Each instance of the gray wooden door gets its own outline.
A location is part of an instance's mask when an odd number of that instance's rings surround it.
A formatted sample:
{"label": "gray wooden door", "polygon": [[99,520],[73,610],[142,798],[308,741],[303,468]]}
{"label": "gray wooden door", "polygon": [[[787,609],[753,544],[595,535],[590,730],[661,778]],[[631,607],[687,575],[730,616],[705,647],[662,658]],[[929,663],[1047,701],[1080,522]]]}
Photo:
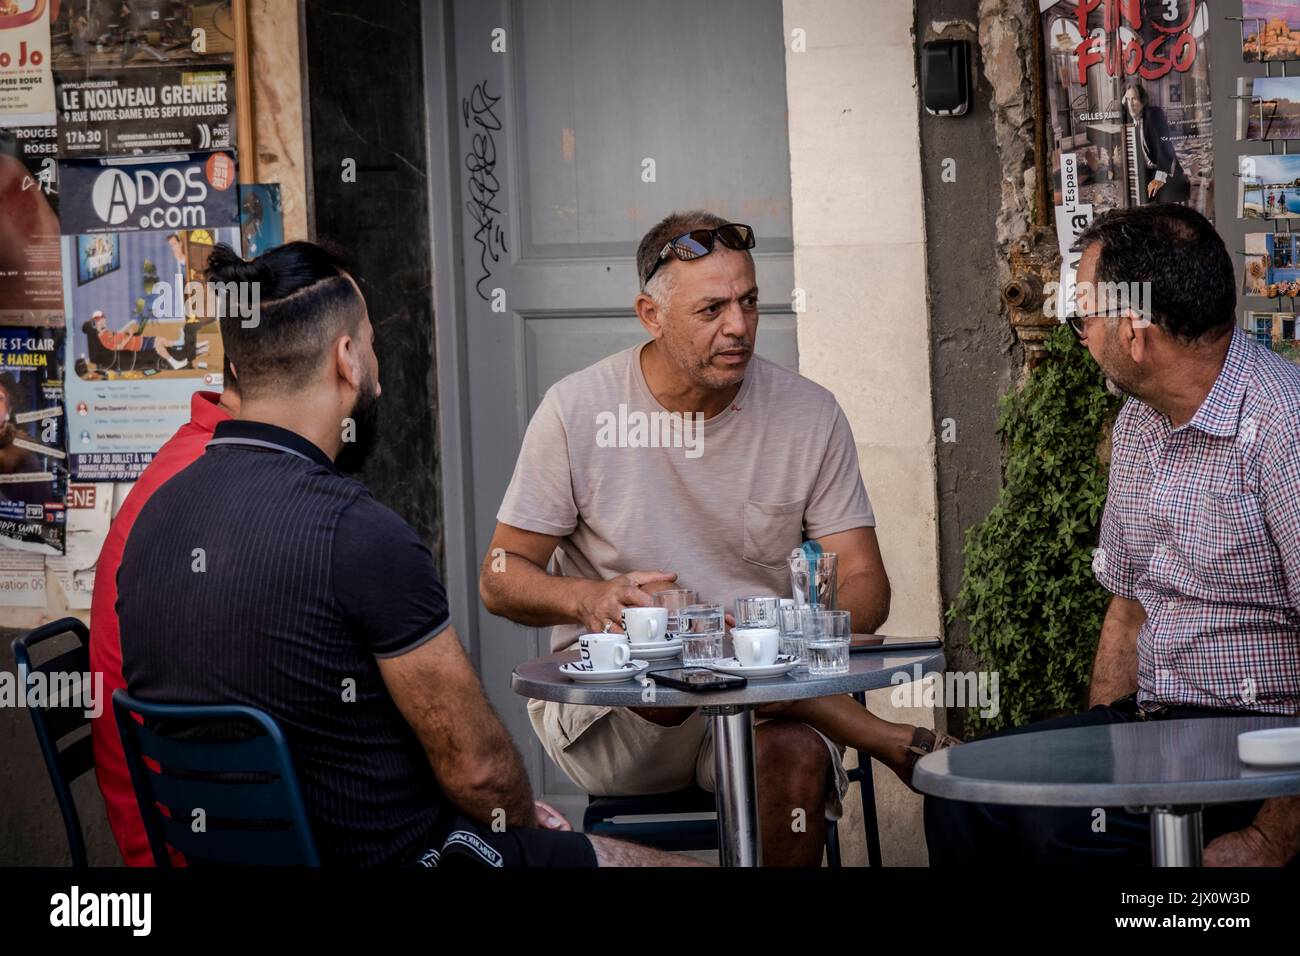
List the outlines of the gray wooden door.
{"label": "gray wooden door", "polygon": [[[630,307],[637,291],[633,256],[642,233],[671,210],[703,207],[756,228],[758,281],[765,302],[758,352],[792,367],[797,364],[792,295],[790,191],[781,0],[455,0],[435,11],[445,56],[443,87],[429,89],[449,113],[442,126],[451,154],[440,168],[456,181],[434,187],[434,216],[455,216],[456,261],[456,327],[438,322],[458,347],[460,394],[443,389],[443,420],[459,415],[460,478],[473,487],[448,489],[448,509],[462,508],[473,561],[484,556],[527,423],[547,388],[561,377],[646,338]],[[509,676],[517,662],[545,652],[544,633],[492,617],[478,603],[464,619],[486,688],[525,755],[535,790],[573,817],[581,802],[576,788],[546,759],[531,730],[522,700],[509,692]],[[448,196],[457,208],[438,208],[438,195]]]}

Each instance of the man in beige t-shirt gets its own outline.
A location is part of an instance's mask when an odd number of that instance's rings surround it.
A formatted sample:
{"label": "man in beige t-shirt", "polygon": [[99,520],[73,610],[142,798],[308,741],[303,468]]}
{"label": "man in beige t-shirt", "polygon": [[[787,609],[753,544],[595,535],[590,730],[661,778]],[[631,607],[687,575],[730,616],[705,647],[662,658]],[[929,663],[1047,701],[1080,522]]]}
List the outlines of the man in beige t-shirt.
{"label": "man in beige t-shirt", "polygon": [[[850,610],[855,632],[872,632],[888,615],[889,586],[875,537],[875,518],[860,476],[851,428],[830,391],[753,353],[759,311],[749,231],[703,211],[669,216],[643,239],[638,255],[637,315],[652,339],[561,380],[548,391],[529,425],[481,575],[480,592],[488,609],[527,626],[551,626],[551,650],[568,648],[580,633],[618,628],[622,607],[651,605],[653,592],[670,587],[692,587],[704,601],[731,608],[737,596],[790,594],[786,558],[808,538],[839,555],[839,607]],[[548,754],[579,786],[595,796],[665,793],[695,784],[713,789],[713,743],[700,712],[661,708],[616,709],[530,701],[529,716]],[[816,865],[821,858],[828,771],[843,785],[837,751],[809,726],[780,716],[757,727],[760,826],[766,862]],[[903,760],[914,728],[878,722],[848,698],[849,722],[869,721],[889,760]],[[807,810],[807,832],[791,833],[791,811]],[[842,710],[830,723],[845,723]]]}

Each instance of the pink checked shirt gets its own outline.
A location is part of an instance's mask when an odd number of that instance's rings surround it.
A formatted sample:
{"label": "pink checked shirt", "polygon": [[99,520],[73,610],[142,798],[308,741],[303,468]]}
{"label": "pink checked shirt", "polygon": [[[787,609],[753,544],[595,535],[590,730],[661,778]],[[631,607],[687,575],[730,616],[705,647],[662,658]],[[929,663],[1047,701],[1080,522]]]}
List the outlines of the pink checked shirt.
{"label": "pink checked shirt", "polygon": [[1300,368],[1235,330],[1221,373],[1193,420],[1174,430],[1165,415],[1130,397],[1116,419],[1107,502],[1093,565],[1098,581],[1112,593],[1140,602],[1148,615],[1138,639],[1138,702],[1147,711],[1174,704],[1286,714],[1300,713]]}

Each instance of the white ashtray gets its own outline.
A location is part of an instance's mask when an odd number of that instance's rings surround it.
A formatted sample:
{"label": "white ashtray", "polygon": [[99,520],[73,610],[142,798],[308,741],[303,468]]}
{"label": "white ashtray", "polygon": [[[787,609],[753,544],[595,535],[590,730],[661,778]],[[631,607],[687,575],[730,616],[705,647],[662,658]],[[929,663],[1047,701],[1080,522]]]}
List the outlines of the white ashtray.
{"label": "white ashtray", "polygon": [[1277,766],[1300,765],[1300,726],[1276,728],[1245,732],[1238,736],[1238,750],[1240,760],[1245,763],[1260,766]]}

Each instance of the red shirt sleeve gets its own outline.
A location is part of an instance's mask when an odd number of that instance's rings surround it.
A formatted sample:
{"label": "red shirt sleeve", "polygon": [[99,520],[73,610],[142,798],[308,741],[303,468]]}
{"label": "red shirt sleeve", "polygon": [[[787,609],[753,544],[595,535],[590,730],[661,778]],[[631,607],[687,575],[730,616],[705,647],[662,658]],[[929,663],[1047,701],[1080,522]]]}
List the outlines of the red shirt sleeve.
{"label": "red shirt sleeve", "polygon": [[[109,823],[124,860],[128,866],[153,866],[152,856],[131,783],[111,703],[113,691],[124,687],[119,625],[115,608],[117,597],[117,576],[127,539],[137,516],[154,492],[169,479],[199,458],[212,434],[213,420],[230,417],[216,405],[204,410],[197,403],[210,401],[196,394],[191,405],[200,423],[188,422],[163,446],[136,482],[112,524],[96,564],[90,623],[90,664],[92,673],[103,673],[103,712],[92,720],[92,739],[97,781],[106,806]],[[183,866],[183,858],[174,853],[173,862]]]}

